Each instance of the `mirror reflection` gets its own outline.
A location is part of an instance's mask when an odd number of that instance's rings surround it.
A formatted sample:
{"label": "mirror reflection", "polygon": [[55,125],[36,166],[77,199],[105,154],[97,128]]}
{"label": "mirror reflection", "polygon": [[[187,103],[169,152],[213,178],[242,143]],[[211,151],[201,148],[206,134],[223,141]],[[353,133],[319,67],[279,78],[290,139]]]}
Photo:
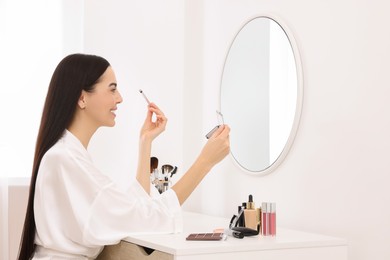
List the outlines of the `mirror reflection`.
{"label": "mirror reflection", "polygon": [[297,72],[293,49],[285,32],[275,20],[265,17],[259,17],[250,21],[239,31],[234,40],[227,55],[221,81],[221,110],[227,123],[232,129],[230,137],[231,145],[231,153],[238,164],[245,169],[251,172],[260,172],[270,167],[280,156],[287,144],[294,122],[297,104],[298,87]]}

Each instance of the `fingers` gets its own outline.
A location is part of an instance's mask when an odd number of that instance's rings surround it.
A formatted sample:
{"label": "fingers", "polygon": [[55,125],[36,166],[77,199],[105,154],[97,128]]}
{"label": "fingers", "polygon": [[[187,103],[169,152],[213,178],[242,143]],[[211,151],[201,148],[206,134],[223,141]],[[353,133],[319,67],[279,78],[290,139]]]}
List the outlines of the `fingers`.
{"label": "fingers", "polygon": [[159,122],[166,122],[167,120],[167,119],[164,114],[159,108],[156,104],[152,103],[151,102],[148,106],[147,116],[146,117],[145,121],[148,122],[152,122],[153,120],[153,114],[155,114],[156,123]]}
{"label": "fingers", "polygon": [[221,125],[214,133],[211,138],[223,137],[224,138],[229,136],[230,131],[230,127],[227,125]]}
{"label": "fingers", "polygon": [[160,134],[165,130],[167,123],[167,119],[164,114],[159,108],[158,106],[153,103],[151,103],[146,107],[148,108],[147,113],[144,124],[142,126],[140,135],[144,138],[149,138],[153,140]]}
{"label": "fingers", "polygon": [[165,115],[155,104],[151,104],[151,106],[149,106],[149,110],[153,113],[155,114],[156,120],[155,122],[157,127],[165,127],[165,126],[167,123],[167,119]]}
{"label": "fingers", "polygon": [[147,122],[151,122],[152,120],[153,112],[149,109],[148,108],[147,113],[145,120]]}
{"label": "fingers", "polygon": [[219,162],[229,154],[230,148],[230,141],[229,139],[230,127],[226,125],[221,125],[208,140],[202,151],[201,157],[206,161],[206,163],[212,167]]}
{"label": "fingers", "polygon": [[150,103],[148,106],[149,111],[152,111],[150,112],[155,113],[157,118],[165,118],[165,115],[164,114],[158,106],[153,103]]}
{"label": "fingers", "polygon": [[220,135],[220,136],[225,137],[229,136],[230,132],[230,127],[228,125],[224,125],[224,127]]}
{"label": "fingers", "polygon": [[162,113],[161,109],[154,103],[151,103],[147,106],[152,109],[160,112],[161,113]]}

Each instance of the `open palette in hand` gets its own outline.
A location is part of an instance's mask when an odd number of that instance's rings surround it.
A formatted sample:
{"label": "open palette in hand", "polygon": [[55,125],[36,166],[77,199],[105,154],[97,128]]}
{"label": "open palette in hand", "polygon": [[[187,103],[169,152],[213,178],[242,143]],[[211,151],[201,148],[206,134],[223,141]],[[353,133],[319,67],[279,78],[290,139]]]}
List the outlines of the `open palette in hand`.
{"label": "open palette in hand", "polygon": [[226,235],[223,233],[192,233],[187,236],[186,240],[199,241],[213,241],[224,240],[226,239]]}

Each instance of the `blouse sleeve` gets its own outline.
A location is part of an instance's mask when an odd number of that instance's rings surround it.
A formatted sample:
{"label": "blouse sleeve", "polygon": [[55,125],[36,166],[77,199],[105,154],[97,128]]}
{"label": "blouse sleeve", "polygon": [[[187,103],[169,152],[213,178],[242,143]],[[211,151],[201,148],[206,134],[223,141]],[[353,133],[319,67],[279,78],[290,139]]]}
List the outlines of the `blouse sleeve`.
{"label": "blouse sleeve", "polygon": [[159,196],[151,198],[137,181],[134,181],[127,193],[123,193],[116,188],[114,184],[110,184],[103,188],[97,195],[90,208],[89,214],[83,231],[84,243],[92,245],[104,245],[117,243],[121,239],[133,234],[142,233],[142,234],[151,233],[174,233],[182,231],[182,223],[181,208],[174,190],[168,190]]}
{"label": "blouse sleeve", "polygon": [[[101,173],[89,159],[74,152],[70,152],[67,157],[61,154],[61,158],[51,158],[48,170],[52,173],[56,172],[58,177],[56,182],[43,188],[53,187],[53,191],[47,194],[46,198],[53,194],[59,199],[57,205],[62,205],[59,209],[60,219],[66,218],[68,226],[64,228],[65,235],[73,238],[75,243],[80,243],[87,246],[105,245],[118,243],[122,239],[132,234],[139,233],[174,233],[182,231],[182,223],[181,208],[177,197],[174,191],[170,190],[158,196],[149,196],[137,181],[133,182],[127,192],[120,190],[109,177]],[[53,215],[53,211],[46,207],[47,216]]]}

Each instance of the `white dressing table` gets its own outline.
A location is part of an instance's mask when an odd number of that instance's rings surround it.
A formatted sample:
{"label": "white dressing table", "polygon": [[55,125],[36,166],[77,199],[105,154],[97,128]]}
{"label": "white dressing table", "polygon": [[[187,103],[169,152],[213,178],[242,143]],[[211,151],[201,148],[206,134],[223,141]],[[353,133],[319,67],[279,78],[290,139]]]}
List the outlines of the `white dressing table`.
{"label": "white dressing table", "polygon": [[[345,239],[338,238],[315,234],[280,228],[277,229],[277,236],[273,237],[265,237],[260,235],[252,237],[247,237],[240,239],[228,236],[227,240],[223,241],[186,241],[186,237],[191,233],[211,232],[216,228],[226,228],[229,222],[229,219],[215,217],[195,213],[183,212],[184,230],[181,234],[148,235],[135,235],[127,238],[117,245],[107,246],[100,255],[98,259],[135,259],[140,260],[144,259],[177,260],[198,260],[221,259],[228,260],[247,259],[278,260],[285,259],[292,260],[296,259],[303,260],[347,260],[347,243]],[[156,250],[149,255],[145,253],[142,246]]]}

